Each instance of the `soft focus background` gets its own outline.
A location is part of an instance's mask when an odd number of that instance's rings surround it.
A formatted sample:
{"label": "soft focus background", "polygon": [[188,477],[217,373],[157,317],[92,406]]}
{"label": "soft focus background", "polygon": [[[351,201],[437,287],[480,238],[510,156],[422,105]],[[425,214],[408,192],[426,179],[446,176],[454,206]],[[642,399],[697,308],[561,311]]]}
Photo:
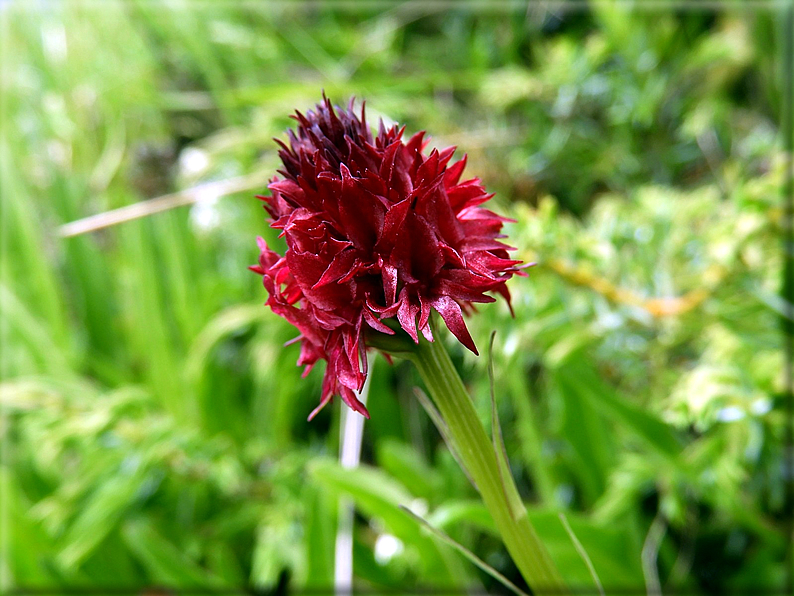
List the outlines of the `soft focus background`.
{"label": "soft focus background", "polygon": [[[344,473],[337,465],[340,401],[306,423],[319,398],[320,368],[301,380],[293,329],[265,308],[261,279],[245,268],[257,260],[256,235],[275,240],[256,195],[278,167],[273,138],[292,125],[288,114],[313,107],[323,88],[335,103],[366,99],[370,123],[381,116],[430,133],[435,146],[457,145],[470,156],[467,171],[496,193],[494,208],[518,220],[508,231],[520,257],[539,264],[511,283],[516,317],[501,303],[483,306],[469,324],[483,353],[495,328],[494,362],[499,413],[514,474],[540,533],[574,586],[594,585],[556,513],[563,511],[606,588],[720,592],[782,587],[787,536],[782,454],[784,431],[780,285],[783,165],[780,137],[783,10],[734,2],[719,10],[599,3],[575,5],[513,4],[155,2],[3,2],[2,14],[2,278],[0,286],[3,547],[0,571],[5,587],[269,587],[288,579],[293,588],[331,587],[337,502],[344,494],[355,501],[355,585],[364,588],[435,586],[498,589],[490,578],[419,527],[398,505],[406,504],[520,585],[521,579],[494,534],[492,522],[411,391],[420,381],[408,365],[376,359],[360,470]],[[63,224],[163,195],[161,212],[86,233]],[[450,348],[486,424],[490,416],[485,356],[478,359],[451,342]]]}

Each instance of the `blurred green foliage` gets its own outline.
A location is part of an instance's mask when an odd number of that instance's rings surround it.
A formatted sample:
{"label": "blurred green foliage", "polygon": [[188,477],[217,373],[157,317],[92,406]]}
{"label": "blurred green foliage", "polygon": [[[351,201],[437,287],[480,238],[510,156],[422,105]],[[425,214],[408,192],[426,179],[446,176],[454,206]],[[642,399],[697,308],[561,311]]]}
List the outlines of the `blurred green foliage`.
{"label": "blurred green foliage", "polygon": [[[497,398],[509,458],[534,523],[573,585],[591,585],[590,575],[556,514],[563,511],[606,588],[661,587],[710,592],[779,587],[784,580],[786,506],[783,485],[783,361],[778,334],[782,157],[776,143],[781,105],[779,12],[732,3],[719,12],[599,3],[568,10],[538,5],[450,5],[416,2],[363,4],[130,2],[3,3],[2,15],[2,212],[0,302],[3,536],[1,572],[7,587],[274,586],[285,572],[297,589],[332,586],[337,499],[344,494],[356,502],[355,581],[361,587],[492,586],[492,581],[399,508],[406,504],[516,582],[521,581],[494,533],[492,521],[411,392],[419,380],[407,365],[376,359],[361,469],[345,472],[336,463],[340,404],[305,422],[319,395],[319,370],[301,380],[289,326],[262,306],[264,291],[246,266],[256,261],[256,234],[274,241],[255,195],[278,166],[272,137],[281,135],[293,110],[311,108],[323,88],[336,103],[366,98],[370,120],[389,118],[430,132],[436,145],[457,144],[470,155],[468,171],[497,193],[497,209],[514,217],[510,239],[521,257],[539,264],[513,283],[515,319],[504,304],[485,306],[470,324],[481,348],[496,328]],[[197,197],[195,204],[72,238],[59,237],[59,225],[185,188]],[[485,362],[450,346],[486,424],[491,416]],[[195,185],[258,174],[262,183],[224,197]]]}

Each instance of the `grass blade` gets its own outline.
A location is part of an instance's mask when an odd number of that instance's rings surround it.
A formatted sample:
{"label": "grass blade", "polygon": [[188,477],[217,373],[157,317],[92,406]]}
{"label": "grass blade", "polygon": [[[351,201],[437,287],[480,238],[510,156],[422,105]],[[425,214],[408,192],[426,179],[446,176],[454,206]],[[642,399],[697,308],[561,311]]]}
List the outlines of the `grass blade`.
{"label": "grass blade", "polygon": [[422,526],[427,529],[435,536],[459,552],[467,559],[507,588],[520,596],[528,596],[528,594],[520,589],[507,578],[498,571],[480,559],[473,553],[462,545],[454,540],[446,534],[431,525],[425,520],[406,507],[401,505],[400,508],[417,521]]}

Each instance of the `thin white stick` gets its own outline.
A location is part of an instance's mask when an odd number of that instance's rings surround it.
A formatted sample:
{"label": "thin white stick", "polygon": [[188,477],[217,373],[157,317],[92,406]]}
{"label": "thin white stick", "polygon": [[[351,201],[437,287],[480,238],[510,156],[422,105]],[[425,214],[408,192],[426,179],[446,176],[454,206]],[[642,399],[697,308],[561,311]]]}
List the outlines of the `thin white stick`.
{"label": "thin white stick", "polygon": [[66,238],[80,235],[178,207],[195,203],[202,198],[208,196],[220,198],[227,195],[260,187],[264,187],[268,179],[268,175],[262,172],[256,172],[249,175],[202,184],[185,190],[142,201],[91,216],[62,225],[58,231],[60,236]]}
{"label": "thin white stick", "polygon": [[[335,564],[334,583],[336,596],[349,596],[352,592],[353,568],[353,536],[354,504],[351,499],[342,497],[339,502],[338,525],[335,546]],[[364,423],[365,417],[342,405],[341,414],[340,437],[340,463],[343,468],[350,469],[359,466]],[[358,397],[362,404],[366,405],[374,361],[372,353],[367,355],[369,373],[362,389]]]}
{"label": "thin white stick", "polygon": [[641,561],[646,583],[646,587],[648,596],[662,596],[662,591],[658,571],[657,559],[660,546],[666,532],[667,524],[660,510],[655,517],[649,529],[641,553]]}

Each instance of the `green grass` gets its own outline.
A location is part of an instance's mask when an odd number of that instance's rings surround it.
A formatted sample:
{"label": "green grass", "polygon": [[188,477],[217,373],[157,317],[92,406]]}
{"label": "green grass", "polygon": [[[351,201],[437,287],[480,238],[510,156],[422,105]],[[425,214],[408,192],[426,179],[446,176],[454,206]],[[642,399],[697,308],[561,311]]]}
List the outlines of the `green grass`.
{"label": "green grass", "polygon": [[[485,305],[469,324],[480,348],[496,328],[495,362],[499,413],[514,474],[535,526],[572,583],[589,586],[590,575],[556,514],[563,511],[606,588],[644,588],[656,580],[666,589],[719,592],[782,586],[788,512],[781,465],[785,427],[779,297],[784,166],[778,140],[781,15],[736,4],[723,10],[622,9],[602,1],[570,12],[393,2],[353,7],[298,3],[129,2],[3,3],[2,50],[0,297],[3,546],[0,570],[4,588],[274,586],[285,572],[295,588],[331,587],[338,496],[350,496],[361,514],[355,524],[355,583],[359,587],[497,586],[453,549],[424,531],[399,505],[426,509],[426,518],[516,583],[522,582],[472,489],[412,393],[419,379],[407,365],[376,360],[360,470],[350,473],[337,467],[339,400],[308,424],[306,417],[318,401],[321,369],[301,379],[296,346],[281,347],[297,333],[265,307],[260,279],[245,268],[257,260],[256,235],[275,242],[253,188],[70,238],[59,237],[59,227],[71,221],[208,182],[277,169],[276,144],[294,109],[311,109],[323,88],[336,103],[365,98],[371,123],[385,116],[469,153],[468,173],[483,178],[499,211],[517,219],[508,232],[521,257],[539,264],[511,283],[516,317],[503,304]],[[491,416],[485,363],[449,345],[487,427]],[[404,549],[386,563],[375,558],[374,544],[384,533],[401,539]]]}

